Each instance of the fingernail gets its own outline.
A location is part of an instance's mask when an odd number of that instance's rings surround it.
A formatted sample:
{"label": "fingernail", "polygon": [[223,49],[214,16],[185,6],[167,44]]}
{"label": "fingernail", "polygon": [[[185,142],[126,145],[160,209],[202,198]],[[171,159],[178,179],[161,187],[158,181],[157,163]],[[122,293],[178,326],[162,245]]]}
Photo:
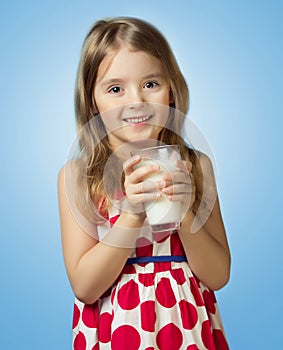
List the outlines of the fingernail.
{"label": "fingernail", "polygon": [[134,157],[131,159],[136,160],[140,159],[140,155],[134,155],[136,156],[132,156]]}
{"label": "fingernail", "polygon": [[154,165],[153,168],[155,170],[159,170],[160,167],[158,165]]}
{"label": "fingernail", "polygon": [[159,183],[160,187],[165,187],[166,186],[166,182],[164,181],[160,181]]}

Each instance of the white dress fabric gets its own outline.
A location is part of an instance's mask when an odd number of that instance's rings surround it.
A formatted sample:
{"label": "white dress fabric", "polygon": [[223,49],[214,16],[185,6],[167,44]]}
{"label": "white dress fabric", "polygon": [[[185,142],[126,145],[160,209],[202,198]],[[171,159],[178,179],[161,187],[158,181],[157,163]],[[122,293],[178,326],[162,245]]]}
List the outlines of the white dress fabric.
{"label": "white dress fabric", "polygon": [[[177,232],[163,234],[155,234],[152,242],[144,238],[139,238],[142,240],[123,269],[120,275],[112,287],[93,304],[86,305],[75,298],[73,324],[73,350],[157,350],[225,350],[229,349],[224,332],[214,293],[196,278],[190,269],[189,262],[185,261],[185,254]],[[109,218],[112,225],[118,217],[117,216]]]}

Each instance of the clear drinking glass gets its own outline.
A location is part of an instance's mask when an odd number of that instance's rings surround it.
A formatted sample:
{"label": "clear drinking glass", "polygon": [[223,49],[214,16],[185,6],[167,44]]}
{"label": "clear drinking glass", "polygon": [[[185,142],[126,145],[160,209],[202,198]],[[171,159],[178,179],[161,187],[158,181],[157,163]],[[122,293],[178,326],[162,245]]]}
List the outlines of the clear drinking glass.
{"label": "clear drinking glass", "polygon": [[[151,226],[153,232],[162,232],[175,230],[180,228],[181,216],[181,202],[176,201],[174,202],[168,200],[166,195],[163,195],[162,197],[151,202],[145,203],[145,209],[148,221]],[[176,165],[176,161],[181,159],[179,147],[178,145],[165,145],[141,149],[131,152],[131,156],[139,155],[143,158],[137,165],[137,167],[148,165],[159,165],[160,169],[159,173],[150,174],[147,178],[147,180],[154,181],[161,181],[163,173],[171,173],[177,170]]]}

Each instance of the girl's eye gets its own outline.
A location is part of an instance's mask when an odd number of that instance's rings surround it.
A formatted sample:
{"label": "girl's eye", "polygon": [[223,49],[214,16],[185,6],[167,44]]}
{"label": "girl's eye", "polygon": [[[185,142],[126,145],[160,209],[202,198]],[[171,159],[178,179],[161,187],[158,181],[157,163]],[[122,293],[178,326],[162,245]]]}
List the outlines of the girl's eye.
{"label": "girl's eye", "polygon": [[109,90],[108,88],[108,92],[114,94],[118,94],[122,92],[122,88],[118,86],[115,86],[111,87]]}
{"label": "girl's eye", "polygon": [[144,86],[144,88],[151,89],[157,87],[159,84],[157,82],[151,81],[149,82],[147,82]]}

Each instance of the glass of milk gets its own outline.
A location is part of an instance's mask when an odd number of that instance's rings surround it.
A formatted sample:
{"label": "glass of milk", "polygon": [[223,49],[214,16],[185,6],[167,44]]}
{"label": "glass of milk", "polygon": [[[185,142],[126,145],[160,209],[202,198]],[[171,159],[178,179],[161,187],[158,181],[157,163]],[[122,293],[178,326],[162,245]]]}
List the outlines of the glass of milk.
{"label": "glass of milk", "polygon": [[[181,202],[173,202],[168,200],[166,195],[162,195],[162,197],[150,202],[145,203],[145,209],[148,221],[151,226],[153,232],[162,232],[176,230],[180,228],[181,216]],[[147,180],[154,181],[162,181],[162,175],[165,173],[171,173],[177,170],[176,165],[176,161],[181,159],[178,145],[165,145],[141,149],[131,152],[131,156],[138,155],[142,157],[141,161],[136,166],[140,167],[148,165],[158,165],[160,169],[158,173],[150,174],[147,178]]]}

